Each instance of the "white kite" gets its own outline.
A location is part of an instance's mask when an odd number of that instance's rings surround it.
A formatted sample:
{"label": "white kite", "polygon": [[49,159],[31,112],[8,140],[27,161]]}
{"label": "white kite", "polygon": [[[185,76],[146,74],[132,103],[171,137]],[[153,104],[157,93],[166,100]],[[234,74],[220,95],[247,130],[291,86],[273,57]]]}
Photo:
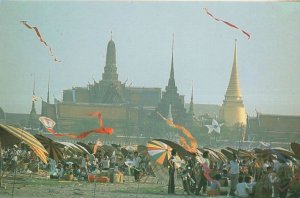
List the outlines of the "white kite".
{"label": "white kite", "polygon": [[220,134],[221,127],[223,124],[224,123],[220,124],[214,119],[212,121],[212,125],[204,125],[209,129],[208,134],[211,134],[214,130],[215,132]]}

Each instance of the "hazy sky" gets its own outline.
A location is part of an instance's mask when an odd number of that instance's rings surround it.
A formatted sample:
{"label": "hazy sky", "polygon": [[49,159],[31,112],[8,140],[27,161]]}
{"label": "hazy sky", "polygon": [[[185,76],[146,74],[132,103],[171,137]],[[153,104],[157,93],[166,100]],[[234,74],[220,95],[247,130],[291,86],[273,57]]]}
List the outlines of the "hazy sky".
{"label": "hazy sky", "polygon": [[[189,102],[191,93],[192,81],[194,85],[194,103],[217,104],[222,104],[229,80],[233,60],[234,38],[238,38],[238,60],[239,74],[244,103],[248,113],[254,115],[255,109],[263,113],[300,115],[300,3],[286,2],[258,2],[252,3],[236,2],[101,2],[15,2],[0,1],[0,106],[7,112],[30,113],[34,75],[36,80],[36,95],[46,99],[48,77],[49,69],[51,75],[50,94],[53,103],[53,96],[62,100],[62,91],[77,86],[85,86],[90,82],[101,80],[104,69],[107,44],[113,31],[113,39],[116,45],[119,80],[124,81],[128,79],[128,84],[141,87],[160,87],[164,90],[169,77],[171,58],[172,34],[175,34],[174,58],[175,78],[179,93],[185,95],[185,102]],[[21,20],[26,20],[30,24],[38,27],[46,42],[53,48],[54,52],[62,62],[56,64],[49,55],[47,48],[41,44],[35,34],[20,23]],[[202,9],[206,8],[217,17],[233,23],[251,34],[250,40],[238,31],[212,19]],[[41,100],[37,104],[37,111],[40,112]]]}

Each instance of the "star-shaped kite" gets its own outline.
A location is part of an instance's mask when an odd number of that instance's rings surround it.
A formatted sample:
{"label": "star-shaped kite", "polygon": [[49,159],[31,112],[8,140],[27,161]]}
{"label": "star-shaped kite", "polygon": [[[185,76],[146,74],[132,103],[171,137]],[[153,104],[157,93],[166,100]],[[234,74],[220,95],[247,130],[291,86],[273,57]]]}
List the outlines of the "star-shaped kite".
{"label": "star-shaped kite", "polygon": [[220,134],[221,127],[223,124],[224,123],[220,124],[214,119],[212,121],[212,125],[204,125],[209,129],[208,134],[211,134],[214,130],[215,132]]}

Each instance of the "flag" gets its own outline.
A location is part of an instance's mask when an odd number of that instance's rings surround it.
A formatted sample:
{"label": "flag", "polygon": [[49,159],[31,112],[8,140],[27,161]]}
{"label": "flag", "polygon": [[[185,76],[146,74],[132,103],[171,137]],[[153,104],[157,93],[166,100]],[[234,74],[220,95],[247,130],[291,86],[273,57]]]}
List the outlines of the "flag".
{"label": "flag", "polygon": [[38,96],[34,95],[32,95],[32,102],[36,102],[39,98]]}

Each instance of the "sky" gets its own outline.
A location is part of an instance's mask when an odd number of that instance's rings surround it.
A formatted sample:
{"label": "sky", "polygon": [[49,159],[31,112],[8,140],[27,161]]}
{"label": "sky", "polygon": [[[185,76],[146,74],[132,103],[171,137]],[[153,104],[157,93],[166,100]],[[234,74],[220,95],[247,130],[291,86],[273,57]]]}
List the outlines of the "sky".
{"label": "sky", "polygon": [[[56,98],[62,100],[63,90],[75,87],[86,87],[88,83],[101,80],[104,70],[107,44],[112,36],[116,46],[119,80],[138,87],[158,87],[164,90],[169,78],[172,48],[172,36],[174,32],[174,61],[175,79],[179,94],[185,95],[185,102],[189,103],[193,84],[194,90],[194,103],[222,105],[229,80],[233,61],[234,43],[237,38],[238,73],[245,107],[248,114],[254,115],[256,111],[268,114],[300,115],[300,44],[300,2],[154,2],[98,2],[68,1],[62,2],[6,1],[0,0],[0,106],[5,112],[18,113],[30,113],[34,78],[36,95],[46,100],[48,79],[50,74],[50,99]],[[47,49],[38,39],[33,31],[28,29],[19,22],[24,20],[33,26],[37,26],[44,39],[52,48],[54,53],[62,62],[58,63],[54,62]],[[213,19],[204,12],[204,7],[217,17],[230,22],[251,34],[250,40],[239,31]],[[41,112],[41,99],[36,103],[37,111]]]}

